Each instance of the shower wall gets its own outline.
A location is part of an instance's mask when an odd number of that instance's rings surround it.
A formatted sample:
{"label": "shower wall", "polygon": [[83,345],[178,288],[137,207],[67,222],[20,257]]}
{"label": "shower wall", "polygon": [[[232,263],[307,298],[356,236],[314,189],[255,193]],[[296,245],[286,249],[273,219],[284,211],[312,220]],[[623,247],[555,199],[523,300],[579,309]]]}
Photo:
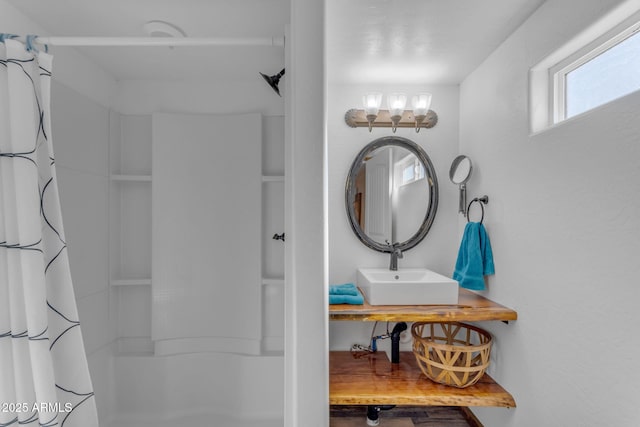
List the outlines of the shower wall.
{"label": "shower wall", "polygon": [[[137,418],[179,416],[178,407],[170,406],[184,398],[182,412],[189,408],[199,413],[209,410],[219,415],[226,410],[228,416],[235,412],[255,417],[278,418],[282,412],[283,364],[283,243],[270,238],[273,233],[283,231],[282,209],[284,196],[282,182],[263,182],[262,259],[263,276],[267,279],[262,286],[262,356],[240,357],[211,354],[189,355],[183,358],[154,356],[151,338],[151,287],[145,279],[151,272],[151,183],[143,181],[121,182],[113,180],[114,175],[151,175],[151,114],[121,114],[95,103],[87,97],[58,83],[53,83],[53,129],[61,196],[74,282],[100,419],[104,426],[125,418],[127,424]],[[263,116],[263,175],[277,177],[283,174],[283,117],[279,115]],[[245,397],[270,389],[269,397],[257,398],[250,407],[236,408]],[[141,279],[129,286],[116,286],[123,277]],[[198,398],[191,396],[198,390]],[[160,406],[165,412],[156,412]]]}
{"label": "shower wall", "polygon": [[[256,112],[262,115],[262,173],[265,177],[262,187],[262,235],[255,238],[255,242],[262,245],[262,353],[283,353],[283,306],[284,244],[271,238],[274,234],[283,232],[284,185],[281,179],[284,173],[284,129],[283,102],[264,82],[228,82],[224,87],[203,82],[180,82],[128,81],[120,82],[117,98],[120,112],[111,119],[121,131],[112,138],[111,169],[112,174],[152,179],[151,161],[152,151],[152,113],[158,111],[201,114],[206,113],[220,114],[242,112]],[[140,180],[113,182],[112,187],[112,230],[112,277],[117,283],[132,284],[116,287],[118,306],[118,345],[120,353],[152,352],[151,331],[151,270],[151,220],[151,187],[157,183]],[[224,180],[229,178],[216,176],[213,169],[210,173],[212,180]],[[241,265],[244,259],[243,254],[237,253],[237,262]],[[176,140],[176,150],[185,149]]]}
{"label": "shower wall", "polygon": [[176,354],[206,351],[259,355],[261,351],[262,271],[261,265],[262,171],[262,118],[260,114],[238,114],[234,115],[153,113],[153,121],[152,262],[152,336],[156,355]]}
{"label": "shower wall", "polygon": [[54,80],[52,87],[52,130],[60,197],[65,231],[74,288],[88,361],[94,387],[99,416],[105,418],[114,408],[113,389],[114,368],[112,344],[115,338],[115,325],[110,310],[113,305],[114,294],[109,286],[108,258],[108,198],[109,178],[107,158],[109,110],[86,97]]}

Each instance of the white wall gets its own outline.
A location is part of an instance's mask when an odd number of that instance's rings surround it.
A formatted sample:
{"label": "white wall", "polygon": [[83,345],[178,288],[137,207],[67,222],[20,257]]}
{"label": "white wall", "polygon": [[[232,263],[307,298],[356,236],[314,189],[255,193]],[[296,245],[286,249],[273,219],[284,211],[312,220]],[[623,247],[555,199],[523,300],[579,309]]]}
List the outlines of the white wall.
{"label": "white wall", "polygon": [[107,161],[109,110],[54,80],[52,87],[52,130],[61,205],[72,276],[83,336],[100,419],[104,419],[112,411],[114,399],[113,392],[113,354],[111,345],[115,336],[114,316],[109,312],[114,300],[109,286],[108,255],[108,192],[109,178]]}
{"label": "white wall", "polygon": [[[74,48],[60,47],[51,47],[49,52],[54,53],[53,80],[72,88],[102,106],[110,106],[112,101],[112,94],[115,93],[116,82],[114,78],[94,63],[83,56]],[[50,35],[46,28],[28,18],[7,1],[0,0],[0,32],[15,34],[23,36],[30,34]]]}
{"label": "white wall", "polygon": [[[226,81],[222,85],[219,81],[185,80],[173,80],[169,81],[153,80],[124,80],[119,82],[114,102],[116,110],[124,114],[149,114],[153,112],[212,113],[228,114],[236,113],[259,112],[266,116],[282,116],[284,112],[284,101],[263,81],[256,70],[256,78],[249,81],[244,80]],[[284,89],[285,75],[279,88]],[[242,68],[242,63],[237,65]],[[285,90],[280,90],[283,95]]]}
{"label": "white wall", "polygon": [[324,45],[325,6],[323,1],[311,0],[291,0],[291,26],[287,31],[286,61],[287,77],[286,81],[287,97],[285,124],[285,228],[287,235],[285,256],[285,427],[325,427],[329,424],[328,357],[327,351],[328,337],[327,247],[326,134],[326,91]]}
{"label": "white wall", "polygon": [[[360,108],[362,95],[373,88],[357,85],[333,84],[329,81],[328,92],[328,176],[329,242],[329,283],[334,284],[350,282],[355,283],[357,267],[389,267],[389,255],[374,251],[363,245],[354,234],[349,224],[344,203],[345,181],[352,162],[362,148],[371,141],[380,137],[392,135],[390,129],[374,128],[370,134],[366,128],[350,128],[344,121],[344,113],[351,108]],[[391,82],[385,86],[375,88],[384,93],[403,91],[409,95],[422,91],[430,91],[433,95],[432,110],[438,114],[439,120],[434,128],[424,129],[417,133],[412,129],[398,129],[396,135],[411,139],[425,149],[435,167],[439,188],[439,201],[437,214],[431,229],[423,242],[405,253],[403,258],[398,261],[400,267],[426,267],[445,275],[451,276],[459,243],[458,238],[457,187],[450,182],[448,175],[450,164],[458,153],[459,107],[459,91],[457,85],[423,86],[410,86]],[[353,343],[368,344],[372,323],[348,322],[330,322],[330,350],[347,350]],[[328,57],[328,67],[339,66]]]}
{"label": "white wall", "polygon": [[496,271],[484,295],[518,311],[519,320],[507,325],[487,321],[483,325],[495,335],[491,373],[516,398],[517,409],[474,409],[486,426],[636,426],[639,421],[640,372],[634,368],[640,346],[632,337],[640,320],[637,302],[640,298],[638,254],[640,250],[640,142],[640,92],[631,95],[534,136],[528,134],[528,69],[621,2],[612,0],[568,0],[547,2],[461,84],[460,151],[470,156],[474,163],[474,175],[469,187],[471,194],[487,193],[490,199],[484,219],[492,242]]}

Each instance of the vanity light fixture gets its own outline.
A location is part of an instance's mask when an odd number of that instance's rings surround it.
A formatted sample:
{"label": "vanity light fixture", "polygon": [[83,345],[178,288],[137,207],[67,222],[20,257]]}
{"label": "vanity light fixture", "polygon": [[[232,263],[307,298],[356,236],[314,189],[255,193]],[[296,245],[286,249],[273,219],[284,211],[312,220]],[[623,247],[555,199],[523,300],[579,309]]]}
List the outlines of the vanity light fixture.
{"label": "vanity light fixture", "polygon": [[390,127],[395,134],[397,128],[404,128],[409,127],[414,128],[418,133],[421,128],[431,128],[436,125],[438,118],[437,114],[433,111],[429,109],[431,104],[432,95],[429,93],[420,93],[412,98],[412,104],[413,110],[405,110],[407,99],[407,95],[400,93],[393,93],[387,96],[387,102],[388,110],[380,110],[382,99],[382,94],[377,92],[371,92],[363,95],[363,109],[351,109],[346,112],[345,117],[346,124],[351,127],[368,127],[370,133],[373,127]]}

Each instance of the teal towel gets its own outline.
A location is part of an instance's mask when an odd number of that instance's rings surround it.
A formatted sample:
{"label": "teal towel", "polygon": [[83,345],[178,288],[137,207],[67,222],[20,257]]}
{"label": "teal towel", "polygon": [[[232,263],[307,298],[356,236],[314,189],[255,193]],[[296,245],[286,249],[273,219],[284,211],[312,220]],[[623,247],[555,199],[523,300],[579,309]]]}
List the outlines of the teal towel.
{"label": "teal towel", "polygon": [[353,283],[345,283],[347,284],[334,285],[330,285],[329,290],[329,295],[350,295],[355,296],[359,295],[358,291],[356,287]]}
{"label": "teal towel", "polygon": [[465,228],[457,259],[453,276],[453,279],[458,281],[461,287],[473,290],[485,290],[484,276],[494,274],[495,272],[492,251],[489,238],[482,223],[474,222],[468,222]]}
{"label": "teal towel", "polygon": [[350,295],[329,295],[329,304],[346,304],[359,305],[363,305],[364,299],[360,293],[356,296]]}
{"label": "teal towel", "polygon": [[349,283],[342,285],[330,285],[329,292],[329,304],[341,304],[364,305],[364,298],[354,284]]}

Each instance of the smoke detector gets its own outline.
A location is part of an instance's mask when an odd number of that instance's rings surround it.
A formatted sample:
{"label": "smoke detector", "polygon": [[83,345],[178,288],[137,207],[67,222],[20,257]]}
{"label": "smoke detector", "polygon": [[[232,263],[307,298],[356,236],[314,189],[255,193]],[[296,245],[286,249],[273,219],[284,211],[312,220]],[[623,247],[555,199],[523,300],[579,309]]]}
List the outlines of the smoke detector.
{"label": "smoke detector", "polygon": [[186,37],[186,33],[182,29],[175,25],[165,21],[158,20],[149,21],[144,24],[144,29],[150,37],[165,37],[182,38]]}

